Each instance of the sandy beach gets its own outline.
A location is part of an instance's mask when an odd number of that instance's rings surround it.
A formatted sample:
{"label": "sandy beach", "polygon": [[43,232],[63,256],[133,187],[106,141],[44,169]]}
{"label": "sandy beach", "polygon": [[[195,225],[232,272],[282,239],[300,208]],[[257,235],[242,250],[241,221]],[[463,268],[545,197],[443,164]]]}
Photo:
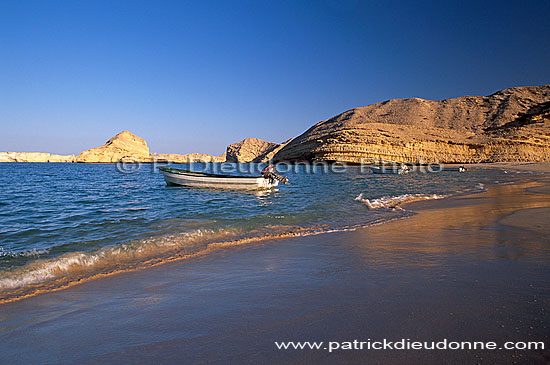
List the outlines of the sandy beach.
{"label": "sandy beach", "polygon": [[547,173],[550,171],[550,162],[495,162],[493,163],[481,163],[465,165],[469,167],[486,168],[495,169],[500,169],[510,171],[524,172]]}
{"label": "sandy beach", "polygon": [[550,1],[389,2],[346,0],[308,1],[7,1],[0,1],[1,78],[0,141],[0,365],[56,364],[397,364],[550,364],[550,66],[550,30],[548,24]]}
{"label": "sandy beach", "polygon": [[487,192],[433,201],[414,202],[404,207],[419,213],[412,217],[358,230],[276,240],[223,249],[200,257],[169,263],[148,269],[120,274],[0,306],[0,362],[5,363],[149,363],[153,362],[218,363],[415,363],[544,362],[550,359],[549,350],[335,350],[278,350],[274,341],[365,341],[369,340],[460,341],[543,341],[549,343],[550,292],[547,284],[550,273],[550,244],[547,223],[550,219],[550,181],[543,174],[518,184],[491,186]]}

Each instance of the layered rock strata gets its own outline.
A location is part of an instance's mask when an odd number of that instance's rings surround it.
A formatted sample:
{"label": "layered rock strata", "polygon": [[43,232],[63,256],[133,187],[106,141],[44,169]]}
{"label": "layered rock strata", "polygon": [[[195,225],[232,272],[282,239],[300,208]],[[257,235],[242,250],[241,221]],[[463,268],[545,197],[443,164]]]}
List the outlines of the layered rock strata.
{"label": "layered rock strata", "polygon": [[519,87],[503,90],[488,96],[467,96],[437,101],[416,98],[404,99],[394,99],[350,110],[315,125],[283,147],[274,156],[274,161],[340,161],[354,163],[374,161],[387,161],[421,163],[441,162],[448,163],[462,163],[516,161],[550,161],[550,85],[530,87]]}

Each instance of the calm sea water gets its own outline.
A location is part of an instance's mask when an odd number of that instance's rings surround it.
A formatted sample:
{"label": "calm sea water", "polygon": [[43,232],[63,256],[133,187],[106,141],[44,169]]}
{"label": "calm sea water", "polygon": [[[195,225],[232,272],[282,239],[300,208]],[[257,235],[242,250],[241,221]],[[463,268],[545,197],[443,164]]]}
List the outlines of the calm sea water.
{"label": "calm sea water", "polygon": [[[326,172],[323,167],[296,166],[282,170],[292,183],[270,191],[237,191],[166,186],[163,177],[149,164],[132,173],[121,173],[114,164],[80,164],[0,163],[0,299],[12,295],[23,295],[44,285],[57,286],[97,274],[137,267],[166,259],[207,250],[214,242],[240,242],[291,234],[312,234],[329,231],[351,229],[407,216],[412,212],[395,207],[397,203],[408,200],[440,198],[453,194],[482,190],[484,185],[509,180],[511,175],[499,170],[474,169],[468,172],[412,173],[408,175],[376,175],[355,167],[347,168],[345,172]],[[193,165],[194,169],[202,169],[203,165]]]}

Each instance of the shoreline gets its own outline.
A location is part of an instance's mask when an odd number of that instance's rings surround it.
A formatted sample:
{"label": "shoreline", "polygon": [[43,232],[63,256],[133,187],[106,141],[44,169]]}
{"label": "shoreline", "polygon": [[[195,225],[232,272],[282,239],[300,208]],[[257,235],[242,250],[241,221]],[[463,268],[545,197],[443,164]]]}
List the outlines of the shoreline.
{"label": "shoreline", "polygon": [[[392,222],[412,218],[410,217],[394,218],[389,220],[360,227],[354,227],[324,231],[320,231],[313,229],[294,230],[280,234],[244,237],[234,240],[215,241],[208,243],[204,249],[190,253],[177,250],[175,251],[168,250],[162,254],[147,256],[138,261],[125,263],[120,267],[108,271],[88,272],[84,271],[75,275],[66,274],[57,279],[49,280],[43,283],[35,283],[4,292],[8,296],[0,297],[0,305],[11,303],[63,290],[89,282],[117,275],[144,270],[174,262],[182,261],[208,255],[232,247],[245,248],[252,244],[265,244],[275,240],[322,235],[329,233],[336,233],[368,229],[375,226],[388,224]],[[440,198],[428,198],[424,197],[398,202],[393,205],[386,206],[385,209],[400,209],[405,207],[415,215],[423,210],[447,204],[448,199],[472,196],[487,193],[487,190],[453,194]],[[513,169],[518,163],[505,163],[494,168],[507,168],[511,171],[524,172],[526,168],[530,166],[535,168],[528,171],[537,174],[531,179],[537,181],[543,178],[542,172],[550,172],[550,163],[519,163],[520,169]],[[497,186],[501,184],[508,184],[515,185],[524,183],[516,181],[502,183],[495,183],[488,186]],[[474,164],[467,167],[486,168],[484,165]],[[380,209],[380,207],[372,208],[369,205],[369,209]],[[440,201],[438,205],[433,205],[436,201]]]}
{"label": "shoreline", "polygon": [[[60,356],[70,362],[82,361],[115,363],[123,359],[176,359],[180,356],[199,362],[245,358],[254,361],[266,357],[297,362],[340,360],[355,361],[368,357],[375,363],[410,360],[413,355],[421,361],[440,361],[445,353],[429,352],[341,352],[333,355],[322,351],[276,351],[271,341],[343,340],[347,339],[386,338],[489,340],[550,340],[541,310],[550,312],[550,298],[545,284],[550,265],[545,227],[539,224],[550,219],[550,189],[547,175],[536,175],[524,182],[489,186],[487,192],[407,203],[405,207],[418,213],[413,216],[351,231],[272,239],[213,250],[207,254],[91,280],[58,291],[45,293],[2,305],[0,347],[7,361],[17,360],[8,350],[17,345],[21,352],[17,359],[38,360],[28,346],[35,344],[46,357]],[[514,359],[541,361],[549,352],[533,351],[454,352],[455,361],[491,360],[502,361]],[[62,332],[79,320],[83,330],[73,339]]]}
{"label": "shoreline", "polygon": [[473,167],[493,169],[498,169],[519,172],[544,173],[550,173],[550,162],[495,162],[493,163],[486,163],[466,164],[465,167]]}

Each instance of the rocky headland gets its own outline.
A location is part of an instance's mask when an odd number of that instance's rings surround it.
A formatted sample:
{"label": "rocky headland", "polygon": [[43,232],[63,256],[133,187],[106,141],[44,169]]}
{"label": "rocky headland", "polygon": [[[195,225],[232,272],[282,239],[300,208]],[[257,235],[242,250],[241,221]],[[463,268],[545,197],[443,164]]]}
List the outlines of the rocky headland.
{"label": "rocky headland", "polygon": [[0,162],[63,162],[96,163],[137,162],[145,163],[160,162],[184,163],[203,162],[265,162],[271,159],[274,155],[283,145],[268,142],[255,138],[248,138],[240,142],[229,145],[224,153],[218,156],[200,153],[178,154],[161,154],[151,153],[145,140],[128,131],[123,131],[110,139],[102,146],[83,151],[77,156],[71,155],[65,156],[46,153],[8,152],[0,152]]}
{"label": "rocky headland", "polygon": [[81,152],[76,158],[76,162],[95,163],[115,163],[122,160],[122,161],[127,160],[135,162],[149,162],[151,157],[149,149],[145,140],[128,131],[123,131],[110,139],[102,146]]}
{"label": "rocky headland", "polygon": [[267,156],[277,148],[280,144],[268,142],[255,138],[247,138],[240,142],[228,146],[226,152],[226,162],[240,162],[244,163],[249,162],[261,162],[268,157]]}
{"label": "rocky headland", "polygon": [[65,156],[46,153],[0,152],[0,162],[57,162],[114,163],[119,161],[138,162],[172,162],[179,163],[202,162],[259,162],[338,161],[350,163],[387,162],[427,163],[438,162],[443,163],[520,162],[550,161],[550,85],[518,87],[503,90],[488,96],[466,96],[438,101],[427,100],[418,98],[394,99],[353,109],[316,124],[299,136],[281,144],[268,142],[255,138],[248,138],[228,146],[223,154],[218,156],[198,153],[183,154],[158,154],[150,152],[145,140],[126,130],[109,139],[103,146],[84,151],[77,156]]}
{"label": "rocky headland", "polygon": [[517,87],[503,90],[488,96],[467,96],[437,101],[415,98],[390,100],[350,110],[315,125],[283,147],[274,157],[274,161],[340,161],[352,163],[379,161],[422,163],[440,162],[445,163],[467,163],[513,161],[550,161],[550,85],[529,87]]}

